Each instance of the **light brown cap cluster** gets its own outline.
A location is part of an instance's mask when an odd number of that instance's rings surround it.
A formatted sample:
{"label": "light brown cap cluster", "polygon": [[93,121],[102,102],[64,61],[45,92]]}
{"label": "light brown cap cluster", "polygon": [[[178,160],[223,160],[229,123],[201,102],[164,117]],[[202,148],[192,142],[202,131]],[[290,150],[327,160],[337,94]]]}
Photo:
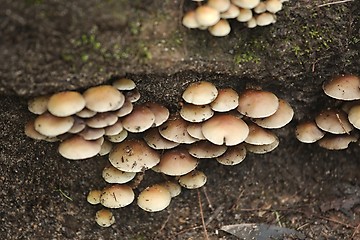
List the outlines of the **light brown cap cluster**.
{"label": "light brown cap cluster", "polygon": [[310,143],[317,142],[320,147],[331,150],[342,150],[347,148],[351,142],[357,142],[360,128],[360,105],[359,101],[360,97],[360,78],[355,75],[348,74],[334,77],[327,81],[325,81],[322,87],[326,95],[338,101],[340,100],[345,101],[340,108],[323,109],[315,118],[314,121],[308,121],[299,123],[296,129],[296,136],[299,141],[306,143]]}
{"label": "light brown cap cluster", "polygon": [[208,30],[211,35],[219,37],[227,36],[231,31],[231,27],[228,20],[234,19],[245,24],[248,28],[253,28],[257,26],[265,26],[276,22],[276,18],[275,14],[282,9],[284,0],[267,0],[263,1],[257,0],[209,0],[203,4],[196,7],[196,8],[185,13],[182,20],[182,24],[187,28],[194,29]]}

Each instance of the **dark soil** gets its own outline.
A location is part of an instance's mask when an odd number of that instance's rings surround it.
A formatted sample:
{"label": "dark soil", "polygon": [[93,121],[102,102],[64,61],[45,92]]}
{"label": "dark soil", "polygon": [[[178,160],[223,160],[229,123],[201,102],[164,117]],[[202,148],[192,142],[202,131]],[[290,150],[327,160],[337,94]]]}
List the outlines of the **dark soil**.
{"label": "dark soil", "polygon": [[[196,4],[180,1],[106,1],[92,0],[75,2],[31,0],[18,1],[2,0],[0,12],[0,99],[1,104],[0,121],[0,239],[205,239],[202,216],[210,239],[237,239],[219,229],[224,225],[244,223],[265,223],[297,230],[305,234],[307,239],[360,239],[360,143],[352,143],[346,151],[332,151],[322,149],[315,144],[300,144],[294,136],[294,128],[299,120],[312,117],[323,108],[339,104],[322,94],[321,83],[334,75],[345,73],[360,74],[359,42],[360,38],[359,16],[360,4],[358,0],[319,7],[319,5],[330,1],[313,1],[303,0],[287,2],[283,11],[279,12],[277,22],[271,26],[249,30],[239,23],[231,22],[233,29],[229,36],[224,38],[211,37],[206,31],[188,30],[181,26],[181,17],[184,11],[193,8]],[[205,187],[198,190],[185,190],[162,212],[146,213],[134,204],[114,212],[117,223],[109,228],[100,228],[93,219],[100,206],[92,206],[85,201],[89,190],[106,186],[101,177],[102,168],[108,163],[105,156],[82,161],[67,161],[57,153],[57,144],[35,141],[26,137],[23,131],[25,123],[34,117],[27,109],[27,99],[32,96],[68,89],[81,89],[107,82],[115,77],[125,75],[135,81],[142,95],[141,101],[155,100],[175,111],[179,107],[180,95],[188,84],[201,79],[213,82],[219,87],[232,87],[239,91],[249,87],[259,87],[271,91],[290,102],[295,111],[294,121],[277,133],[280,138],[280,146],[271,153],[260,155],[249,154],[241,164],[231,167],[223,166],[212,160],[202,161],[199,166],[209,177]],[[138,190],[158,180],[158,176],[148,170]]]}

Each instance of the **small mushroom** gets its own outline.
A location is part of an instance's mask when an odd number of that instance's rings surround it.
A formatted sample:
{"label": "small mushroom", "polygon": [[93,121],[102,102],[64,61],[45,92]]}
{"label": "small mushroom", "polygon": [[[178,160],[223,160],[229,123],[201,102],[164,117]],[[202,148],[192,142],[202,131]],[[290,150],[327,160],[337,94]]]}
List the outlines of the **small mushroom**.
{"label": "small mushroom", "polygon": [[104,207],[111,208],[121,208],[126,206],[132,203],[135,197],[133,190],[128,186],[119,184],[115,184],[113,185],[105,188],[102,192],[100,198],[100,202]]}
{"label": "small mushroom", "polygon": [[104,128],[108,126],[110,126],[114,124],[118,121],[118,116],[113,112],[104,112],[102,113],[98,113],[94,116],[85,120],[85,121],[87,125],[88,126],[92,128]]}
{"label": "small mushroom", "polygon": [[215,25],[208,27],[208,31],[209,31],[211,35],[218,37],[221,37],[226,36],[230,33],[231,29],[229,22],[225,19],[220,19]]}
{"label": "small mushroom", "polygon": [[86,107],[91,110],[97,112],[106,112],[115,110],[122,106],[124,104],[125,98],[123,94],[114,87],[109,85],[104,85],[100,86],[92,87],[86,90],[83,94],[83,96],[86,102]]}
{"label": "small mushroom", "polygon": [[266,26],[276,22],[276,18],[274,14],[267,12],[265,12],[260,14],[255,17],[256,21],[256,24],[259,26]]}
{"label": "small mushroom", "polygon": [[262,154],[270,152],[274,150],[279,144],[279,139],[277,138],[273,143],[269,144],[260,145],[256,145],[245,143],[245,146],[248,152],[254,153],[257,154]]}
{"label": "small mushroom", "polygon": [[323,138],[318,141],[319,146],[326,149],[331,150],[342,150],[348,148],[348,146],[351,142],[355,142],[358,141],[358,136],[345,134],[340,134],[342,135],[327,135]]}
{"label": "small mushroom", "polygon": [[170,149],[175,147],[179,145],[181,143],[178,143],[168,140],[161,136],[157,128],[153,128],[146,131],[143,138],[144,138],[145,142],[152,148],[158,150]]}
{"label": "small mushroom", "polygon": [[328,81],[324,82],[323,87],[325,94],[331,97],[336,99],[349,101],[350,100],[355,100],[360,99],[360,79],[358,76],[354,75],[341,75],[343,76],[338,76],[333,78]]}
{"label": "small mushroom", "polygon": [[211,109],[217,112],[226,112],[237,108],[238,106],[238,101],[239,97],[238,93],[234,90],[230,88],[225,88],[227,89],[220,89],[216,98],[213,102],[210,103]]}
{"label": "small mushroom", "polygon": [[231,3],[230,6],[227,11],[223,12],[220,13],[220,17],[223,19],[232,19],[238,17],[239,13],[240,13],[239,8],[235,5]]}
{"label": "small mushroom", "polygon": [[210,118],[215,114],[209,105],[201,105],[185,104],[187,103],[183,104],[181,109],[180,112],[180,116],[185,120],[191,122],[202,122]]}
{"label": "small mushroom", "polygon": [[130,114],[125,116],[122,120],[123,127],[129,132],[136,133],[143,132],[153,126],[153,125],[155,121],[155,116],[153,112],[147,107],[143,105],[137,105]]}
{"label": "small mushroom", "polygon": [[49,112],[55,116],[61,117],[65,117],[70,116],[80,111],[84,108],[86,103],[84,97],[79,93],[75,91],[63,91],[65,92],[60,92],[53,95],[49,98],[47,106]]}
{"label": "small mushroom", "polygon": [[191,156],[202,159],[203,158],[213,158],[218,157],[225,153],[227,149],[227,146],[223,145],[215,145],[208,141],[199,141],[188,146],[188,150]]}
{"label": "small mushroom", "polygon": [[87,202],[93,205],[99,204],[100,202],[100,198],[102,191],[100,190],[93,190],[89,191],[89,192],[87,196]]}
{"label": "small mushroom", "polygon": [[252,10],[243,8],[240,8],[239,11],[240,11],[238,16],[237,19],[236,17],[237,21],[242,22],[246,22],[250,20],[253,16]]}
{"label": "small mushroom", "polygon": [[222,155],[216,158],[216,159],[220,164],[225,165],[235,165],[240,163],[245,159],[246,155],[246,149],[244,145],[242,144],[238,144],[240,145],[233,146],[228,148],[226,152]]}
{"label": "small mushroom", "polygon": [[191,84],[186,88],[182,95],[182,98],[188,103],[190,103],[196,105],[203,105],[210,104],[216,98],[218,94],[218,90],[217,89],[212,83],[204,81],[200,81]]}
{"label": "small mushroom", "polygon": [[219,11],[220,13],[223,12],[227,11],[230,7],[231,3],[230,0],[208,0],[207,3],[207,5]]}
{"label": "small mushroom", "polygon": [[348,115],[348,119],[349,121],[355,128],[360,129],[360,104],[359,104],[350,108]]}
{"label": "small mushroom", "polygon": [[156,212],[164,210],[170,203],[171,201],[171,195],[168,189],[165,187],[159,184],[155,184],[143,190],[139,195],[137,201],[138,206],[142,209],[149,212]]}
{"label": "small mushroom", "polygon": [[183,187],[189,189],[194,189],[199,188],[205,185],[207,178],[205,174],[201,171],[197,170],[193,170],[185,175],[179,177],[179,184]]}
{"label": "small mushroom", "polygon": [[171,181],[166,181],[159,184],[159,185],[163,186],[169,191],[172,198],[178,196],[181,192],[181,187],[177,182]]}
{"label": "small mushroom", "polygon": [[148,102],[143,105],[145,106],[154,114],[155,118],[153,125],[153,127],[157,127],[161,125],[168,119],[170,114],[168,109],[165,107],[157,103],[153,102]]}
{"label": "small mushroom", "polygon": [[343,134],[348,133],[352,131],[353,127],[349,121],[348,120],[346,113],[340,110],[334,109],[330,109],[328,110],[324,110],[319,114],[316,116],[315,121],[318,127],[324,131],[334,134]]}
{"label": "small mushroom", "polygon": [[32,113],[39,115],[40,115],[46,112],[47,111],[47,107],[50,96],[51,95],[42,95],[44,96],[40,96],[30,99],[28,102],[28,110]]}
{"label": "small mushroom", "polygon": [[232,0],[232,3],[239,7],[247,9],[252,9],[256,7],[260,2],[260,0]]}
{"label": "small mushroom", "polygon": [[248,124],[249,129],[249,133],[247,137],[244,141],[249,144],[256,145],[261,145],[270,144],[276,141],[277,140],[277,136],[272,132],[268,130],[266,130],[253,123],[249,123],[251,124]]}
{"label": "small mushroom", "polygon": [[195,17],[200,26],[204,26],[206,27],[211,26],[217,23],[220,19],[220,12],[217,10],[211,7],[206,5],[201,5],[203,6],[199,6],[195,11]]}
{"label": "small mushroom", "polygon": [[63,134],[69,131],[72,127],[74,123],[74,119],[72,116],[64,117],[57,117],[47,112],[35,118],[34,124],[35,130],[44,136],[53,137]]}
{"label": "small mushroom", "polygon": [[189,144],[197,141],[198,140],[192,137],[188,134],[187,129],[188,123],[184,120],[181,118],[173,118],[168,120],[165,123],[159,127],[159,132],[161,136],[170,141],[176,142],[179,143],[184,143]]}
{"label": "small mushroom", "polygon": [[299,123],[296,127],[295,134],[296,132],[296,137],[300,142],[307,143],[313,143],[319,140],[324,137],[325,133],[319,129],[315,122],[313,121],[304,121],[306,122]]}
{"label": "small mushroom", "polygon": [[65,158],[72,160],[78,160],[90,158],[97,155],[100,151],[102,142],[99,140],[86,140],[82,137],[78,135],[74,135],[60,143],[58,150],[61,155]]}
{"label": "small mushroom", "polygon": [[108,166],[104,168],[102,172],[102,176],[105,181],[109,183],[116,183],[121,184],[126,183],[130,181],[135,177],[136,173],[134,172],[128,172],[122,171],[112,166]]}
{"label": "small mushroom", "polygon": [[182,21],[182,24],[186,27],[191,29],[195,28],[199,28],[200,26],[196,19],[196,15],[195,10],[191,10],[184,14]]}
{"label": "small mushroom", "polygon": [[267,11],[271,13],[276,13],[282,9],[282,2],[279,0],[267,0],[265,1],[266,9]]}
{"label": "small mushroom", "polygon": [[113,87],[117,88],[117,89],[122,91],[127,90],[131,90],[135,89],[136,85],[133,80],[132,80],[128,78],[122,78],[115,80],[112,84]]}
{"label": "small mushroom", "polygon": [[115,218],[112,213],[109,209],[102,209],[96,212],[95,220],[98,225],[102,227],[109,227],[115,223]]}

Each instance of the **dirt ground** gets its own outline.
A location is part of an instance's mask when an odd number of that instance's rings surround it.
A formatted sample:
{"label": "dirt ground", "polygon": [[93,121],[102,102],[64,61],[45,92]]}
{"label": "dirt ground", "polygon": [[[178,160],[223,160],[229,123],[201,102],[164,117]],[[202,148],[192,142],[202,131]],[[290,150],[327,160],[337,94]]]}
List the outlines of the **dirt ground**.
{"label": "dirt ground", "polygon": [[[190,1],[105,1],[95,0],[75,2],[31,0],[18,1],[2,0],[0,14],[0,90],[1,111],[0,116],[0,239],[206,239],[206,231],[209,239],[238,239],[219,229],[225,225],[247,223],[262,223],[294,229],[304,234],[307,239],[360,239],[360,146],[358,141],[342,151],[327,151],[314,144],[300,144],[294,136],[294,128],[300,120],[312,117],[323,108],[339,104],[324,95],[321,88],[322,82],[334,75],[345,73],[360,74],[359,44],[360,40],[359,0],[320,6],[333,1],[290,0],[278,15],[277,22],[272,26],[248,30],[241,23],[231,22],[232,33],[226,38],[213,38],[205,31],[183,29],[180,22],[183,12],[195,7]],[[272,152],[262,155],[249,154],[241,164],[230,167],[221,165],[212,159],[201,161],[199,168],[208,175],[208,183],[200,190],[184,190],[164,212],[146,213],[133,203],[128,207],[114,211],[116,223],[109,228],[101,228],[94,221],[95,212],[101,207],[87,204],[86,195],[90,189],[105,187],[100,173],[108,161],[104,156],[82,161],[66,161],[57,152],[57,144],[33,140],[26,137],[23,130],[25,123],[34,117],[27,109],[27,101],[30,97],[67,89],[81,90],[125,75],[135,80],[142,95],[141,101],[156,100],[174,112],[178,109],[181,93],[189,83],[202,79],[210,81],[220,87],[231,87],[239,91],[249,87],[261,87],[290,102],[295,111],[295,117],[289,125],[277,132],[281,145]],[[137,192],[159,179],[158,175],[148,171]]]}

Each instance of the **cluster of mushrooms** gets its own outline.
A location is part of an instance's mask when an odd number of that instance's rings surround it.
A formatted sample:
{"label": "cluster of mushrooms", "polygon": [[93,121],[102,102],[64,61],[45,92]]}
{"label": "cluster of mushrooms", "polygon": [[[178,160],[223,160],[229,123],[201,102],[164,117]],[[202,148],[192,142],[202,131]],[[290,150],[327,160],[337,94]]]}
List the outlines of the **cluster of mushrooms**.
{"label": "cluster of mushrooms", "polygon": [[36,118],[26,124],[25,131],[26,135],[34,139],[54,142],[59,141],[59,152],[65,159],[76,160],[86,159],[99,155],[108,155],[109,163],[103,170],[102,175],[108,186],[101,190],[97,189],[91,190],[86,198],[90,204],[101,204],[104,208],[96,213],[96,222],[103,227],[109,227],[116,221],[110,209],[125,207],[134,201],[137,189],[146,171],[150,169],[162,175],[165,180],[147,187],[137,195],[137,205],[144,210],[151,212],[161,211],[169,205],[172,198],[180,194],[182,187],[189,189],[199,188],[206,183],[207,177],[197,166],[201,159],[215,158],[220,164],[235,165],[244,160],[247,152],[260,154],[270,152],[278,146],[279,140],[272,129],[281,128],[291,121],[294,113],[290,105],[271,92],[253,89],[248,89],[239,94],[231,88],[217,89],[211,82],[201,81],[190,84],[182,95],[184,101],[179,112],[171,115],[167,108],[157,103],[149,102],[133,105],[140,97],[134,82],[126,78],[121,78],[108,85],[92,87],[82,93],[74,91],[65,91],[28,100],[28,108],[32,113],[37,114]]}
{"label": "cluster of mushrooms", "polygon": [[359,137],[360,121],[360,78],[355,75],[343,75],[341,76],[337,76],[323,83],[323,89],[326,95],[336,100],[334,107],[322,110],[313,120],[304,121],[298,124],[296,128],[296,138],[303,143],[318,143],[320,147],[331,150],[339,150],[346,149],[351,142],[357,142]]}
{"label": "cluster of mushrooms", "polygon": [[[265,26],[276,22],[276,13],[282,9],[284,1],[285,2],[289,0],[264,0],[266,1],[258,0],[207,0],[205,4],[199,3],[198,7],[185,13],[182,20],[182,24],[187,28],[194,29],[208,30],[212,36],[222,37],[227,35],[231,32],[231,27],[228,20],[235,19],[238,21],[245,23],[248,28],[254,28],[257,26]],[[197,2],[201,2],[204,0],[192,0]]]}

